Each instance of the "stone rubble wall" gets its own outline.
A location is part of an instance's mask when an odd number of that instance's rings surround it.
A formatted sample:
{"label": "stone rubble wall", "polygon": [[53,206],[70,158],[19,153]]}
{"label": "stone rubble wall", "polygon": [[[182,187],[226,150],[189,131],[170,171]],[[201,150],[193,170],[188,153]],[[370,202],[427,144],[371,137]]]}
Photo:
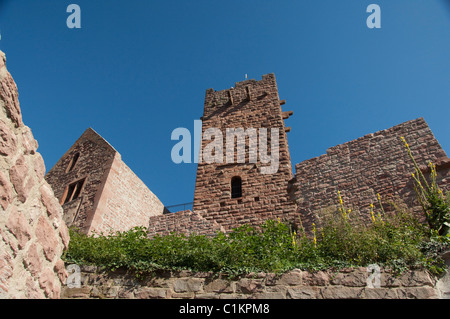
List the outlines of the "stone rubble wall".
{"label": "stone rubble wall", "polygon": [[62,209],[51,188],[44,179],[45,165],[42,157],[37,151],[38,145],[32,134],[30,128],[24,125],[19,104],[17,87],[5,64],[6,60],[4,53],[0,51],[0,298],[59,298],[62,284],[68,276],[63,263],[60,257],[63,251],[68,246],[69,238],[68,230],[62,219]]}
{"label": "stone rubble wall", "polygon": [[436,166],[438,183],[443,190],[450,190],[450,161],[423,118],[419,118],[395,126],[328,149],[326,154],[296,164],[295,178],[291,182],[291,198],[296,201],[298,212],[302,219],[303,225],[307,230],[312,230],[312,223],[320,224],[321,220],[329,214],[336,212],[339,203],[338,191],[340,191],[346,208],[352,210],[353,217],[359,215],[364,221],[370,221],[370,204],[374,203],[376,211],[381,211],[377,196],[378,192],[381,196],[383,207],[386,212],[395,210],[393,203],[413,210],[418,216],[423,218],[423,212],[417,200],[411,175],[414,171],[414,166],[401,139],[402,135],[406,139],[417,162],[425,172],[426,166],[431,160]]}
{"label": "stone rubble wall", "polygon": [[207,220],[198,213],[188,210],[150,217],[148,231],[150,238],[157,234],[164,236],[174,232],[187,235],[195,233],[199,235],[214,235],[219,231],[224,231],[223,227],[214,221]]}
{"label": "stone rubble wall", "polygon": [[368,288],[367,281],[369,274],[366,268],[349,268],[336,271],[323,271],[311,272],[295,269],[284,274],[280,275],[265,273],[252,274],[232,279],[212,273],[196,273],[188,271],[172,272],[159,272],[146,279],[139,280],[132,274],[125,271],[103,272],[94,266],[82,266],[81,271],[81,286],[77,288],[63,287],[62,299],[93,299],[97,298],[116,299],[436,299],[441,297],[439,291],[436,287],[436,279],[425,271],[410,271],[397,276],[390,272],[381,269],[380,276],[380,288]]}

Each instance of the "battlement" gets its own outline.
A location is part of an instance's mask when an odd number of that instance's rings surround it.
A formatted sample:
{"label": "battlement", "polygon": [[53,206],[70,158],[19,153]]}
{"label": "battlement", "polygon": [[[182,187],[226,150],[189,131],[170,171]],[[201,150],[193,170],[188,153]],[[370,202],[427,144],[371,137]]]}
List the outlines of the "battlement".
{"label": "battlement", "polygon": [[258,81],[253,79],[251,79],[235,83],[235,86],[228,89],[216,91],[213,88],[206,90],[205,98],[203,119],[208,119],[215,116],[220,117],[226,116],[233,110],[245,107],[248,104],[253,101],[260,101],[265,104],[272,103],[277,107],[278,107],[282,104],[278,96],[278,91],[275,76],[272,72],[271,74],[262,75],[262,79]]}

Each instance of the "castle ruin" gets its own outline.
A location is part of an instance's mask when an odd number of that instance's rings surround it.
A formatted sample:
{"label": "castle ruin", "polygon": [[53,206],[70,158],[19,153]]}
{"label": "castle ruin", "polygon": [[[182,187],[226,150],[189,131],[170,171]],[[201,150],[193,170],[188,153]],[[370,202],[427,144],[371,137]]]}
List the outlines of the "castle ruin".
{"label": "castle ruin", "polygon": [[[420,213],[421,209],[416,201],[411,177],[414,167],[399,137],[406,138],[418,163],[424,164],[423,171],[427,170],[426,164],[430,161],[436,164],[438,184],[445,190],[450,190],[450,161],[423,118],[415,119],[328,149],[324,155],[296,164],[293,176],[287,136],[291,128],[285,126],[284,120],[290,117],[294,112],[281,110],[286,100],[280,100],[274,74],[265,74],[260,81],[250,80],[238,82],[230,89],[218,91],[211,89],[206,91],[202,124],[202,136],[211,128],[217,128],[225,134],[226,129],[240,129],[248,133],[248,129],[276,129],[278,143],[276,148],[268,150],[279,154],[277,172],[263,175],[262,171],[268,164],[252,153],[249,133],[243,139],[233,138],[232,154],[222,154],[224,161],[202,161],[198,163],[193,209],[169,214],[160,201],[122,161],[118,152],[91,128],[86,131],[47,174],[46,179],[53,188],[64,209],[64,219],[69,226],[76,226],[86,233],[98,232],[121,231],[137,226],[147,226],[150,235],[178,232],[187,234],[194,233],[210,235],[220,231],[227,232],[243,224],[258,226],[266,220],[279,218],[297,225],[301,222],[306,230],[311,229],[313,223],[319,223],[323,217],[337,210],[339,190],[348,208],[363,219],[369,219],[369,204],[377,204],[377,195],[381,196],[385,211],[394,210],[393,202]],[[207,148],[209,143],[207,139],[202,139],[200,150]],[[223,140],[222,150],[228,147]]]}

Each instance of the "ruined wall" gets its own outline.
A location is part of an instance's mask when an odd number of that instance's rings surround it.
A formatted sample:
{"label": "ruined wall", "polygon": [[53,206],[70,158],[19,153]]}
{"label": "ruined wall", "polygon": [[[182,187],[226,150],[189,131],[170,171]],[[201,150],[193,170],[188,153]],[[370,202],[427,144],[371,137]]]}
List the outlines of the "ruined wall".
{"label": "ruined wall", "polygon": [[155,216],[150,218],[148,230],[149,236],[152,237],[157,234],[164,236],[174,232],[188,235],[194,233],[201,235],[214,235],[219,231],[224,231],[224,228],[214,221],[205,219],[198,213],[187,210],[174,213],[165,214],[160,216]]}
{"label": "ruined wall", "polygon": [[145,226],[149,225],[149,217],[162,215],[164,211],[164,206],[157,196],[149,190],[146,186],[121,159],[120,153],[116,153],[112,164],[110,168],[97,205],[95,214],[91,223],[90,230],[94,230],[98,232],[121,231],[125,231],[136,226]]}
{"label": "ruined wall", "polygon": [[380,275],[380,288],[371,288],[367,286],[368,273],[366,267],[356,268],[347,268],[335,271],[323,271],[311,272],[295,269],[282,275],[277,275],[269,273],[261,273],[233,278],[229,278],[212,273],[198,273],[186,271],[156,273],[150,279],[138,280],[130,273],[119,271],[112,273],[100,272],[96,267],[83,266],[81,276],[81,287],[77,288],[64,287],[62,298],[75,298],[146,299],[435,299],[444,297],[436,286],[436,279],[425,271],[410,271],[398,276],[381,268]]}
{"label": "ruined wall", "polygon": [[370,217],[369,208],[372,202],[375,206],[375,210],[380,210],[377,198],[378,192],[381,196],[385,211],[394,209],[390,202],[403,203],[421,214],[421,209],[416,201],[411,175],[414,171],[414,166],[400,138],[402,136],[406,139],[418,164],[425,165],[430,161],[437,163],[438,177],[439,184],[445,189],[450,189],[450,182],[449,161],[446,155],[423,118],[419,118],[357,139],[328,149],[326,154],[300,163],[296,165],[295,179],[291,183],[291,195],[296,201],[305,228],[310,229],[313,222],[320,223],[321,218],[328,214],[336,212],[339,201],[337,192],[340,190],[345,206],[352,209],[352,216],[359,215],[364,219],[368,221]]}
{"label": "ruined wall", "polygon": [[0,298],[60,298],[61,283],[66,281],[67,273],[60,257],[64,249],[68,247],[69,237],[67,228],[62,219],[62,209],[54,195],[52,190],[44,179],[45,167],[42,156],[36,151],[38,146],[29,128],[23,124],[18,98],[18,91],[15,83],[5,66],[5,56],[0,50]]}
{"label": "ruined wall", "polygon": [[[93,129],[88,128],[74,144],[47,173],[45,178],[52,187],[64,210],[64,219],[68,226],[75,226],[84,232],[88,232],[95,211],[96,203],[99,197],[99,193],[107,177],[108,172],[116,153],[115,149],[100,137]],[[72,201],[64,203],[68,190],[70,184],[84,179],[84,183],[79,197]],[[80,154],[73,168],[69,170],[76,154]]]}
{"label": "ruined wall", "polygon": [[[61,158],[47,174],[45,178],[53,188],[64,209],[64,218],[68,226],[78,227],[83,233],[124,231],[136,226],[147,226],[149,217],[163,214],[164,206],[161,202],[131,170],[122,160],[120,155],[110,144],[91,128],[88,128],[74,144]],[[84,181],[79,196],[65,203],[66,198],[70,192],[70,186],[80,180]]]}
{"label": "ruined wall", "polygon": [[[194,198],[193,210],[200,213],[206,220],[214,220],[228,230],[243,224],[258,225],[264,220],[279,217],[286,217],[296,211],[295,203],[289,200],[287,193],[288,182],[292,177],[292,171],[286,133],[289,129],[285,127],[284,120],[292,113],[282,112],[281,106],[285,101],[280,101],[274,74],[266,74],[260,81],[250,80],[236,83],[235,87],[227,90],[217,91],[210,89],[206,91],[204,110],[202,121],[202,135],[210,128],[219,128],[224,138],[223,145],[223,163],[210,163],[203,161],[198,164]],[[279,152],[279,162],[278,171],[273,174],[262,174],[261,170],[271,164],[263,164],[259,155],[256,163],[249,163],[249,157],[252,151],[248,138],[245,143],[245,163],[237,163],[237,149],[238,142],[234,142],[234,162],[230,163],[226,160],[226,128],[256,128],[268,128],[267,148],[269,152]],[[242,196],[238,198],[231,198],[231,179],[238,175],[242,180]],[[279,130],[279,148],[271,149],[270,132],[271,127]],[[202,143],[203,152],[211,142],[203,138]]]}

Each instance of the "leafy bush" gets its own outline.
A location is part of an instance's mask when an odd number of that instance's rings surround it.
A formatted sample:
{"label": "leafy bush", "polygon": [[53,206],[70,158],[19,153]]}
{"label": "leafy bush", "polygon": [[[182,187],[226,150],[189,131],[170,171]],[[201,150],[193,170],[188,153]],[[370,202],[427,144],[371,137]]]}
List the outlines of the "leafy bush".
{"label": "leafy bush", "polygon": [[[173,270],[213,271],[234,275],[259,271],[280,273],[295,268],[314,270],[329,268],[366,266],[373,263],[399,270],[418,267],[425,267],[437,273],[442,272],[444,264],[437,259],[438,245],[428,244],[431,240],[427,236],[427,229],[407,214],[400,214],[380,219],[367,226],[361,223],[350,223],[348,215],[337,214],[324,223],[323,227],[310,236],[303,232],[296,234],[288,224],[279,221],[269,220],[258,229],[244,225],[227,234],[220,232],[214,237],[193,234],[189,236],[178,234],[148,238],[146,230],[140,227],[110,235],[98,235],[88,236],[71,229],[71,240],[64,259],[79,264],[94,264],[110,270],[125,268],[134,270],[138,275],[160,269]],[[448,244],[440,243],[440,249]]]}
{"label": "leafy bush", "polygon": [[404,137],[401,137],[407,151],[414,165],[415,171],[412,175],[414,181],[414,185],[418,200],[424,211],[428,223],[431,230],[435,230],[441,236],[445,236],[450,233],[450,192],[445,197],[444,194],[437,184],[436,180],[437,174],[435,165],[431,162],[429,162],[430,174],[430,182],[426,179],[414,158],[407,142]]}

